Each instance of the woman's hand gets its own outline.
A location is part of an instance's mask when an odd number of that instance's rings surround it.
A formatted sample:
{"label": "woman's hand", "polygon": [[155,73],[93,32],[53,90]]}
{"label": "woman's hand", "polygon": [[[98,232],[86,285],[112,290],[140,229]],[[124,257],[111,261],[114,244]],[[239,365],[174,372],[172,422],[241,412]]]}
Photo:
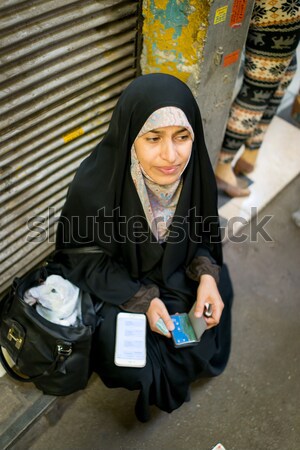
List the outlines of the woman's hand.
{"label": "woman's hand", "polygon": [[[171,337],[170,330],[174,330],[174,325],[165,305],[159,298],[154,298],[151,302],[147,312],[146,313],[151,330],[155,332],[163,335],[169,338]],[[162,319],[168,331],[165,335],[161,330],[157,328],[156,324],[159,319]]]}
{"label": "woman's hand", "polygon": [[207,324],[207,328],[211,328],[215,326],[219,323],[224,306],[223,302],[219,293],[217,285],[215,279],[211,275],[205,274],[201,276],[199,286],[197,292],[197,297],[195,311],[195,316],[200,317],[203,315],[205,303],[210,303],[212,306],[212,315],[209,319],[204,316]]}

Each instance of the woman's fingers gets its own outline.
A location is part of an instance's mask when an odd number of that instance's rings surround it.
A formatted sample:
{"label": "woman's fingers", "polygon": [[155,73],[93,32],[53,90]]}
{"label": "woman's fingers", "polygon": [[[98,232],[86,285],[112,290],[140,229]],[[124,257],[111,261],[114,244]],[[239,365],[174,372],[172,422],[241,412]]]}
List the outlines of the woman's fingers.
{"label": "woman's fingers", "polygon": [[220,296],[217,298],[215,297],[213,304],[211,299],[210,301],[212,305],[212,313],[211,317],[208,318],[204,316],[205,319],[207,324],[207,327],[210,328],[219,324],[224,306],[223,302]]}
{"label": "woman's fingers", "polygon": [[156,323],[155,325],[156,327],[162,334],[167,336],[169,333],[169,331],[164,322],[162,318],[160,317]]}
{"label": "woman's fingers", "polygon": [[204,313],[205,309],[205,304],[207,303],[211,304],[212,311],[212,315],[208,318],[204,315],[208,329],[219,324],[224,306],[215,281],[210,275],[205,275],[201,277],[201,279],[197,294],[197,301],[195,309],[195,317],[201,317]]}
{"label": "woman's fingers", "polygon": [[166,326],[166,328],[170,331],[174,329],[174,325],[172,320],[167,310],[164,305],[164,308],[162,312],[161,313],[161,318],[164,322]]}
{"label": "woman's fingers", "polygon": [[153,331],[155,331],[159,330],[159,333],[164,335],[165,336],[170,338],[172,336],[171,335],[170,331],[174,329],[174,325],[173,322],[168,313],[167,310],[163,310],[159,312],[161,314],[159,318],[156,322],[155,324],[156,330]]}
{"label": "woman's fingers", "polygon": [[219,323],[221,318],[222,313],[224,306],[223,302],[221,298],[222,297],[219,297],[217,302],[215,302],[213,306],[213,310],[212,319],[216,320],[214,321],[218,323]]}
{"label": "woman's fingers", "polygon": [[156,298],[151,301],[148,311],[146,312],[151,330],[158,333],[171,338],[170,330],[174,330],[174,325],[164,304],[160,299]]}

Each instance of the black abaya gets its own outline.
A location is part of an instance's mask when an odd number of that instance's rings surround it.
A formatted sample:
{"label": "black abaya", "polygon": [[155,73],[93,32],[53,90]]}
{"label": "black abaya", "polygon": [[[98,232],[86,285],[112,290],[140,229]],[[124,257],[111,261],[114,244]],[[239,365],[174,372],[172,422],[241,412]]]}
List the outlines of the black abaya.
{"label": "black abaya", "polygon": [[[68,256],[66,277],[104,303],[101,313],[104,319],[95,335],[92,361],[97,372],[107,386],[141,390],[135,411],[141,420],[148,420],[148,404],[155,404],[163,410],[171,412],[185,401],[190,383],[202,375],[218,375],[224,368],[228,359],[230,344],[230,310],[232,295],[230,280],[225,265],[221,271],[220,291],[225,305],[220,324],[205,332],[198,346],[175,349],[171,340],[147,329],[147,363],[144,369],[118,367],[114,365],[115,321],[121,305],[134,296],[143,284],[154,283],[160,288],[160,295],[170,314],[189,310],[195,301],[198,283],[189,279],[185,271],[196,255],[208,256],[221,266],[222,256],[217,209],[217,196],[214,176],[205,145],[200,113],[196,102],[188,87],[175,77],[163,74],[153,74],[136,78],[122,94],[115,109],[107,134],[87,159],[81,164],[71,185],[58,227],[57,248],[90,245],[98,245],[103,251],[102,255]],[[165,106],[175,106],[183,111],[192,127],[195,135],[190,161],[183,175],[183,186],[167,241],[163,246],[158,243],[150,230],[130,173],[130,150],[135,138],[149,116],[156,110]]]}
{"label": "black abaya", "polygon": [[[101,326],[95,336],[92,359],[94,363],[93,369],[98,373],[107,387],[122,387],[132,390],[141,390],[136,405],[136,414],[140,421],[147,421],[149,417],[149,405],[154,404],[164,411],[171,412],[181,406],[188,396],[190,383],[202,377],[211,377],[219,375],[225,368],[229,357],[231,332],[231,308],[233,293],[227,267],[223,265],[220,276],[219,288],[224,304],[224,309],[219,325],[206,331],[203,335],[198,345],[179,349],[174,347],[172,340],[153,332],[148,326],[147,335],[147,364],[143,369],[118,367],[114,365],[114,353],[116,322],[116,317],[120,310],[117,306],[106,304],[100,313],[103,319]],[[182,299],[162,294],[161,298],[164,302],[170,314],[190,310]]]}

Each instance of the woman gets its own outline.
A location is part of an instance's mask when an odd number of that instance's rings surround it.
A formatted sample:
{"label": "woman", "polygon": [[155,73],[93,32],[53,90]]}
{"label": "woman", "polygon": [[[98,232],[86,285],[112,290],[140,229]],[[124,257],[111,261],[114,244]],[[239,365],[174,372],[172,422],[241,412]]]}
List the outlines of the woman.
{"label": "woman", "polygon": [[[215,376],[222,372],[228,360],[230,343],[230,306],[232,295],[230,280],[225,265],[221,271],[219,288],[223,298],[222,302],[217,286],[222,257],[217,210],[217,200],[214,176],[205,146],[200,113],[196,102],[188,87],[175,77],[163,74],[152,74],[136,78],[122,94],[114,111],[107,134],[87,159],[81,164],[71,185],[58,227],[57,248],[92,245],[97,245],[103,250],[102,254],[68,256],[66,276],[78,286],[94,295],[95,299],[105,302],[100,312],[103,320],[95,335],[92,359],[94,369],[108,387],[121,387],[140,391],[136,405],[136,415],[141,422],[149,419],[149,405],[154,404],[168,413],[177,408],[187,399],[190,383],[202,376]],[[147,362],[144,368],[117,367],[114,363],[116,316],[121,310],[145,313],[148,319],[147,342]],[[212,304],[213,317],[206,319],[208,328],[197,346],[178,349],[173,346],[170,332],[174,327],[170,315],[190,310],[196,300],[195,316],[201,316],[206,302]],[[158,326],[159,318],[167,328],[164,334]]]}

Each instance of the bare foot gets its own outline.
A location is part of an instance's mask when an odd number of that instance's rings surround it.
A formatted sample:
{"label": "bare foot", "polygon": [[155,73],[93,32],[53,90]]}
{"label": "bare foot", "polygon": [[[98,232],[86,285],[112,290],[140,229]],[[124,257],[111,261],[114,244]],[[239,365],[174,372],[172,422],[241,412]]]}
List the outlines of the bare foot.
{"label": "bare foot", "polygon": [[245,149],[240,157],[236,163],[234,168],[234,172],[237,174],[243,173],[246,174],[250,173],[254,170],[258,154],[258,150],[251,150]]}
{"label": "bare foot", "polygon": [[236,197],[247,196],[251,193],[249,189],[241,186],[237,178],[234,173],[230,162],[226,163],[220,161],[217,165],[215,172],[217,184],[218,188],[222,190],[231,197]]}

